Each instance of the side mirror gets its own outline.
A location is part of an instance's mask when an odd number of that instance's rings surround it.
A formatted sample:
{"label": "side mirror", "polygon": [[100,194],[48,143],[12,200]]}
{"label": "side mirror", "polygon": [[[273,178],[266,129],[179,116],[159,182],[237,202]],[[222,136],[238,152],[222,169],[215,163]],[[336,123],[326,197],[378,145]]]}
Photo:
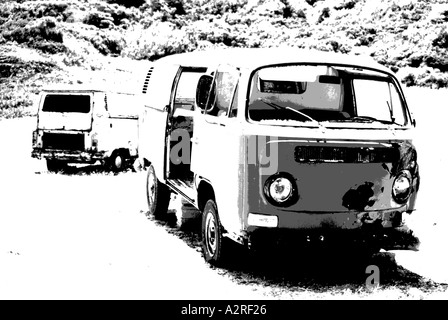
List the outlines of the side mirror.
{"label": "side mirror", "polygon": [[203,75],[199,78],[196,92],[196,96],[195,98],[197,106],[203,110],[207,107],[206,106],[210,92],[213,79],[214,78],[209,75]]}

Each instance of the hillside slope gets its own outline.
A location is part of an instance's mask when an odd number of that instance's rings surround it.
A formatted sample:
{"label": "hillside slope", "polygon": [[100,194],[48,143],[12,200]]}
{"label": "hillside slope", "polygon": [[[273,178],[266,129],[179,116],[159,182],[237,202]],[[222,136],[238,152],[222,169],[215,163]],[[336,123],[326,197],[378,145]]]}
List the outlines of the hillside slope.
{"label": "hillside slope", "polygon": [[140,85],[133,72],[142,68],[146,61],[175,53],[218,46],[243,47],[257,47],[290,46],[340,52],[370,55],[379,62],[391,68],[406,85],[426,86],[439,88],[448,86],[448,4],[443,0],[381,0],[377,1],[357,0],[190,0],[107,0],[62,0],[17,1],[5,0],[0,5],[0,117],[15,117],[33,114],[32,100],[44,85],[55,83],[93,83],[121,87],[125,85],[131,90]]}

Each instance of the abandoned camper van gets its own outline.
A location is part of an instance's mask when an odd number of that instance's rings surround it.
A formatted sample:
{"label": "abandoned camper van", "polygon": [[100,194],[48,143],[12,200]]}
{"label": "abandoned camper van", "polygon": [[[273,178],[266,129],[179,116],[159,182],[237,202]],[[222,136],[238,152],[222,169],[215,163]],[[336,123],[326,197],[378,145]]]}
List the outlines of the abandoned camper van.
{"label": "abandoned camper van", "polygon": [[143,115],[140,121],[139,161],[147,171],[146,190],[150,214],[160,215],[166,213],[171,192],[178,194],[197,208],[202,215],[202,246],[205,259],[213,264],[220,264],[232,256],[230,240],[253,249],[283,242],[299,249],[311,244],[343,245],[344,250],[351,246],[369,254],[382,249],[418,249],[418,240],[406,226],[406,217],[414,213],[420,177],[416,150],[412,142],[412,134],[415,124],[399,83],[392,72],[371,60],[357,56],[293,49],[225,49],[172,55],[154,62],[148,71],[143,87]]}
{"label": "abandoned camper van", "polygon": [[92,164],[99,161],[109,169],[116,171],[121,170],[137,158],[138,128],[138,118],[140,110],[140,105],[136,96],[132,94],[112,92],[87,88],[79,88],[69,87],[43,90],[38,103],[37,127],[33,134],[33,142],[32,157],[39,159],[46,159],[48,171],[58,171],[65,168],[68,163],[77,163]]}

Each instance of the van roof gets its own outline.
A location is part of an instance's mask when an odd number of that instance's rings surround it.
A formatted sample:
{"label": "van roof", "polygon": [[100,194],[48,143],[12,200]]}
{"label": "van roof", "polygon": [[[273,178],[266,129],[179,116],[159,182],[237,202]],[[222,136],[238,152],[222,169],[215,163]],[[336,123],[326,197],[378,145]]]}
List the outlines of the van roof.
{"label": "van roof", "polygon": [[275,64],[300,63],[308,63],[312,64],[323,63],[343,65],[351,67],[359,67],[370,68],[392,74],[392,71],[378,63],[370,57],[357,55],[328,52],[287,47],[283,48],[277,47],[275,48],[239,48],[215,49],[200,51],[196,51],[185,53],[175,54],[161,58],[155,62],[178,64],[185,66],[215,66],[218,64],[228,64],[243,68],[250,68],[255,69],[263,66]]}
{"label": "van roof", "polygon": [[108,89],[106,86],[82,85],[70,85],[60,84],[58,85],[52,85],[42,88],[42,91],[47,92],[109,92],[123,94],[132,94],[134,93],[124,91],[122,92]]}

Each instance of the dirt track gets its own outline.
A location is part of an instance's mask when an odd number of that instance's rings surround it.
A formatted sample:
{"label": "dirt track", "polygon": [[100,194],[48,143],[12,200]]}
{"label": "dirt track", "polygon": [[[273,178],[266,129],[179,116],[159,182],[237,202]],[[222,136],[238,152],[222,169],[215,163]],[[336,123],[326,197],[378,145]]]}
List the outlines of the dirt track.
{"label": "dirt track", "polygon": [[[419,129],[416,139],[419,149],[419,158],[422,174],[422,187],[417,211],[411,222],[422,240],[421,252],[383,253],[368,263],[377,263],[382,271],[381,286],[371,293],[365,286],[366,275],[361,266],[353,272],[347,272],[344,264],[337,259],[330,261],[331,265],[308,266],[307,260],[287,259],[272,264],[265,260],[255,264],[238,264],[226,270],[212,268],[203,261],[199,248],[199,236],[194,228],[180,230],[175,221],[180,209],[179,199],[174,199],[170,209],[172,221],[159,221],[145,218],[144,174],[127,172],[116,175],[92,168],[76,169],[65,174],[47,173],[44,163],[30,158],[33,118],[0,121],[1,150],[0,173],[0,299],[256,299],[393,299],[448,298],[447,288],[448,276],[444,274],[448,267],[446,249],[448,220],[445,216],[443,183],[448,177],[444,169],[447,153],[446,148],[439,147],[444,133],[443,118],[446,113],[447,93],[424,90],[413,90],[409,95],[415,104],[419,99],[425,105],[415,112]],[[428,99],[446,103],[437,108],[439,115],[433,118]]]}

